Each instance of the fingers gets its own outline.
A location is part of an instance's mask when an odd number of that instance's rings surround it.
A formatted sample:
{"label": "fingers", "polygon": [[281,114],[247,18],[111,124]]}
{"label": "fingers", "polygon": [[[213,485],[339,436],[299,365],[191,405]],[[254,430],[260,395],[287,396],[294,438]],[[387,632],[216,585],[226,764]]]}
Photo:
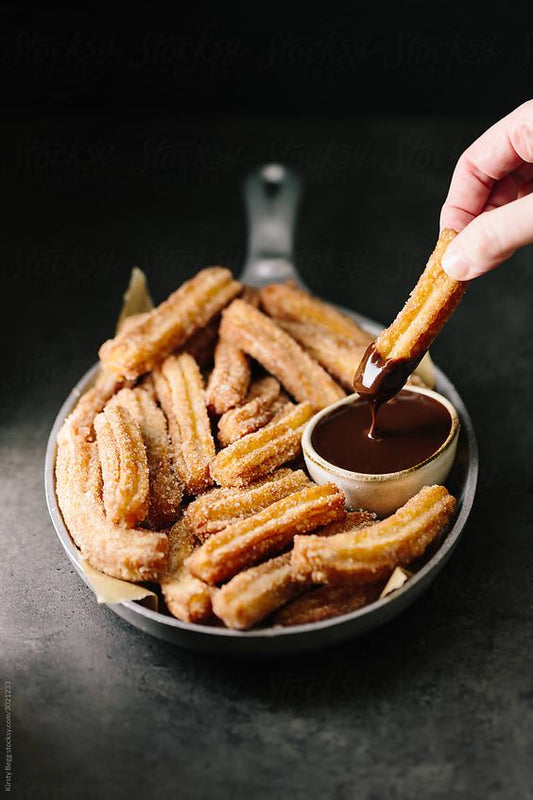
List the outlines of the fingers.
{"label": "fingers", "polygon": [[519,195],[520,184],[511,173],[495,184],[488,198],[483,211],[488,211],[516,200]]}
{"label": "fingers", "polygon": [[484,210],[496,183],[512,172],[519,182],[530,180],[533,176],[533,101],[528,101],[492,126],[467,149],[460,158],[454,171],[447,197],[441,212],[441,228],[448,227],[460,231]]}
{"label": "fingers", "polygon": [[533,243],[533,194],[530,193],[507,204],[482,213],[469,223],[449,245],[442,260],[442,267],[450,277],[463,281],[477,277],[489,271],[511,256],[517,248]]}
{"label": "fingers", "polygon": [[521,185],[518,192],[518,197],[520,198],[525,196],[533,192],[533,180],[529,180]]}

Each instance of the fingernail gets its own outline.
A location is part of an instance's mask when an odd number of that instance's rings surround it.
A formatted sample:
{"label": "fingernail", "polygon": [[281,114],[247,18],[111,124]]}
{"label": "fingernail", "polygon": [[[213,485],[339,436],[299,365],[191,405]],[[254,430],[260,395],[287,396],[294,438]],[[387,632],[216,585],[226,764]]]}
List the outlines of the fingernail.
{"label": "fingernail", "polygon": [[452,278],[456,280],[466,280],[470,271],[469,266],[464,260],[457,250],[448,251],[445,252],[441,262],[442,267],[447,274]]}

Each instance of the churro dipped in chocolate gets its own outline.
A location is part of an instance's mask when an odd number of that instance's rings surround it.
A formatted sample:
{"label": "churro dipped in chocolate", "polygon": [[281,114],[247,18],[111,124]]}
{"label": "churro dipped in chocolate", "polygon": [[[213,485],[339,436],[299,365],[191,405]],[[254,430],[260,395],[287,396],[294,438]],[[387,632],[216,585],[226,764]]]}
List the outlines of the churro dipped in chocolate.
{"label": "churro dipped in chocolate", "polygon": [[380,405],[393,397],[399,392],[459,303],[466,289],[467,282],[459,282],[449,277],[442,268],[441,260],[448,245],[457,234],[452,229],[443,229],[435,248],[429,259],[426,267],[405,305],[391,325],[381,333],[366,351],[356,371],[353,384],[356,392],[368,399],[373,408],[372,436],[375,428],[375,414]]}

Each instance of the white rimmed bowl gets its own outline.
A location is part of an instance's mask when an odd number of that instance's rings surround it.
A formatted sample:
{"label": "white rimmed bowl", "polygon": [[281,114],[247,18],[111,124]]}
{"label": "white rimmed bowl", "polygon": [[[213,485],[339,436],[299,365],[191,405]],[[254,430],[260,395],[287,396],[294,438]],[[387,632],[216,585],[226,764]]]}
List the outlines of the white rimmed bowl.
{"label": "white rimmed bowl", "polygon": [[352,403],[359,395],[353,394],[320,411],[309,421],[302,438],[302,448],[307,468],[314,481],[320,484],[334,482],[346,494],[346,503],[349,508],[363,508],[371,510],[383,517],[393,513],[424,486],[444,483],[451,471],[456,455],[460,427],[459,416],[454,406],[446,397],[432,390],[416,386],[408,386],[409,391],[428,396],[441,403],[447,410],[451,418],[451,427],[448,437],[433,455],[417,465],[395,472],[379,474],[370,474],[352,471],[341,468],[329,462],[316,451],[312,443],[312,435],[318,423],[339,407]]}

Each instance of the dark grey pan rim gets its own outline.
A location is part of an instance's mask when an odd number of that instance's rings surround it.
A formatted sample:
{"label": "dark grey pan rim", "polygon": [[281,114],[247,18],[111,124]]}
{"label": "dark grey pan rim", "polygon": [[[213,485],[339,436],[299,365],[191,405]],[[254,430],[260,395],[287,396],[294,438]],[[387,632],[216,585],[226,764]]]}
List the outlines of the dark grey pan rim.
{"label": "dark grey pan rim", "polygon": [[[347,623],[364,618],[370,623],[364,626],[365,630],[376,627],[400,613],[406,605],[407,596],[412,593],[414,600],[430,582],[430,574],[447,561],[463,530],[474,501],[478,476],[478,449],[472,422],[461,398],[454,386],[440,369],[436,368],[437,389],[455,405],[461,419],[461,436],[466,436],[468,455],[468,466],[462,489],[459,511],[452,525],[438,549],[423,567],[402,587],[390,595],[358,610],[323,621],[286,627],[274,627],[253,629],[249,631],[237,631],[211,626],[183,622],[159,612],[154,612],[134,600],[111,605],[111,609],[131,622],[131,615],[137,615],[147,623],[137,626],[155,635],[159,635],[157,625],[170,634],[172,630],[223,640],[255,641],[276,639],[280,642],[327,629],[342,627]],[[56,440],[60,427],[82,393],[88,387],[98,371],[99,365],[95,364],[80,379],[61,407],[51,430],[47,446],[45,462],[45,487],[48,510],[58,537],[71,562],[86,585],[90,585],[81,565],[81,556],[64,523],[57,501],[55,489],[55,468]],[[372,333],[376,334],[382,326],[348,309],[341,308]],[[189,643],[175,641],[184,646],[194,646]],[[362,631],[354,632],[350,636],[357,636]],[[386,608],[388,613],[380,613]]]}

